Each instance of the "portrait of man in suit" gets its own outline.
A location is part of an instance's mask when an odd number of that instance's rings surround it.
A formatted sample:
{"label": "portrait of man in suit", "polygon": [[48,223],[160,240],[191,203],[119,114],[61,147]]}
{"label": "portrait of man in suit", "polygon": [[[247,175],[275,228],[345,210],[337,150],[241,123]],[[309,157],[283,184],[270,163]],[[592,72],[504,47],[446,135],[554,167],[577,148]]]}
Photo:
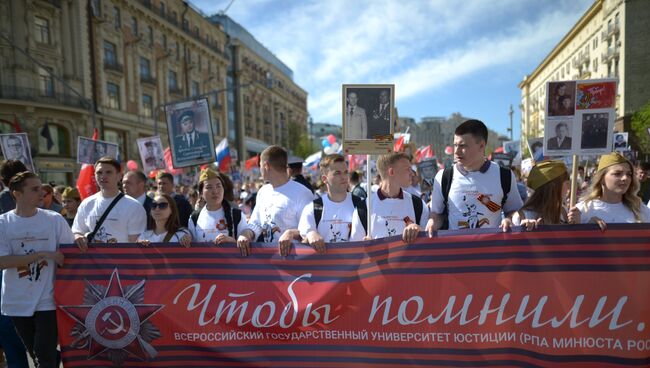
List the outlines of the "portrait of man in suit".
{"label": "portrait of man in suit", "polygon": [[25,165],[27,169],[33,171],[33,164],[30,153],[29,154],[27,146],[23,141],[23,136],[26,138],[26,133],[25,135],[4,135],[2,143],[3,143],[3,149],[4,155],[7,160],[17,160],[21,162]]}
{"label": "portrait of man in suit", "polygon": [[385,136],[390,134],[390,115],[391,117],[390,108],[390,100],[389,89],[381,90],[378,97],[378,101],[374,108],[372,109],[370,122],[368,126],[367,139],[375,139],[376,136]]}
{"label": "portrait of man in suit", "polygon": [[358,97],[356,92],[351,92],[347,94],[346,115],[346,132],[345,130],[346,139],[356,140],[361,139],[366,139],[368,126],[366,113],[364,109],[358,105]]}
{"label": "portrait of man in suit", "polygon": [[570,150],[572,147],[572,141],[571,137],[567,136],[569,130],[567,123],[561,122],[556,125],[555,130],[556,136],[551,138],[547,142],[547,150]]}
{"label": "portrait of man in suit", "polygon": [[176,149],[180,151],[196,148],[201,149],[210,146],[209,135],[206,133],[195,130],[194,113],[191,111],[187,111],[182,114],[178,120],[180,134],[179,134],[174,137]]}

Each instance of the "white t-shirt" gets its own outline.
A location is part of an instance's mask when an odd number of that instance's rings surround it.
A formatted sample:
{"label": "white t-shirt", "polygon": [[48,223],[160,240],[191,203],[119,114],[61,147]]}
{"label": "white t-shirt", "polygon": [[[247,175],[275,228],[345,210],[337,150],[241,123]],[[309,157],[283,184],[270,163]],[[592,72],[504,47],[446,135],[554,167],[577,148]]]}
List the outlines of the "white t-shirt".
{"label": "white t-shirt", "polygon": [[[125,194],[112,209],[95,235],[93,242],[112,243],[127,243],[129,235],[138,235],[144,232],[146,228],[146,213],[142,205],[135,199]],[[105,198],[99,192],[83,200],[78,209],[72,228],[73,233],[87,234],[93,230],[96,224],[115,197]]]}
{"label": "white t-shirt", "polygon": [[[592,217],[597,217],[608,223],[635,223],[636,221],[633,212],[621,202],[615,204],[607,203],[597,199],[590,201],[586,205],[584,201],[580,202],[576,205],[581,213],[581,223],[588,223]],[[640,206],[641,222],[646,223],[650,222],[650,209],[646,206]]]}
{"label": "white t-shirt", "polygon": [[[218,210],[209,211],[205,205],[200,212],[195,226],[191,218],[188,220],[188,227],[194,241],[199,242],[213,242],[219,233],[228,236],[228,229],[225,216],[225,212],[223,207]],[[243,212],[241,218],[237,226],[237,235],[241,234],[248,226],[245,220]]]}
{"label": "white t-shirt", "polygon": [[255,234],[256,240],[262,233],[266,242],[277,242],[284,231],[288,229],[297,229],[302,212],[305,207],[314,200],[312,192],[303,185],[290,179],[286,184],[275,188],[270,184],[263,185],[258,192],[256,200],[256,205],[247,225]]}
{"label": "white t-shirt", "polygon": [[[153,243],[162,243],[169,232],[158,234],[154,234],[154,230],[147,230],[139,235],[137,240],[147,240]],[[170,238],[169,243],[178,243],[183,236],[190,234],[187,228],[181,228]]]}
{"label": "white t-shirt", "polygon": [[[15,256],[26,255],[41,251],[57,251],[59,244],[69,244],[74,242],[74,238],[69,226],[64,218],[59,214],[49,210],[37,209],[36,215],[29,217],[19,217],[13,210],[0,216],[0,256]],[[3,281],[1,310],[3,315],[28,317],[33,315],[35,311],[46,311],[55,310],[55,306],[53,292],[56,263],[50,258],[17,268],[10,268],[2,270]]]}
{"label": "white t-shirt", "polygon": [[[372,237],[373,239],[402,235],[404,228],[409,224],[415,222],[415,212],[413,206],[412,195],[402,189],[403,198],[389,198],[379,199],[378,191],[372,192],[372,196],[370,220],[372,223]],[[423,209],[419,225],[424,232],[429,216],[429,210],[426,204],[422,203]]]}
{"label": "white t-shirt", "polygon": [[366,234],[365,230],[353,203],[351,194],[348,192],[346,198],[341,202],[334,202],[330,200],[327,194],[322,195],[323,209],[321,219],[317,228],[315,221],[313,202],[307,205],[302,212],[298,228],[302,237],[304,237],[310,232],[315,230],[321,235],[326,243],[331,243],[353,241],[361,241]]}
{"label": "white t-shirt", "polygon": [[[499,226],[502,218],[501,209],[501,203],[503,196],[500,180],[500,170],[498,165],[492,162],[486,172],[474,171],[464,174],[459,171],[455,164],[453,168],[454,172],[448,198],[448,207],[449,229],[484,228],[493,228]],[[442,178],[444,170],[439,170],[435,178],[431,201],[431,211],[441,215],[444,211],[444,202],[441,187]],[[517,189],[517,184],[514,174],[511,172],[511,185],[503,211],[507,213],[518,210],[524,205]]]}

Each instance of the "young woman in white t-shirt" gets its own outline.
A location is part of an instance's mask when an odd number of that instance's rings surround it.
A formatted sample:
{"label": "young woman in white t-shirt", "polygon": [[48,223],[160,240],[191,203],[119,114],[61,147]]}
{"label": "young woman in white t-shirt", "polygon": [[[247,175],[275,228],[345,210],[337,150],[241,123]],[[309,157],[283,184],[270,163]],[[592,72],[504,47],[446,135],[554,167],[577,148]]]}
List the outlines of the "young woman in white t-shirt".
{"label": "young woman in white t-shirt", "polygon": [[547,160],[539,162],[532,168],[528,176],[527,182],[527,186],[534,191],[521,209],[513,215],[513,224],[519,226],[525,226],[526,230],[531,230],[542,224],[548,225],[555,224],[580,223],[580,211],[574,207],[568,213],[563,205],[569,193],[570,186],[569,175],[566,167],[563,162]]}
{"label": "young woman in white t-shirt", "polygon": [[185,247],[189,247],[191,243],[192,238],[189,232],[186,228],[181,227],[178,215],[178,210],[174,201],[169,195],[163,194],[157,194],[154,198],[151,207],[151,218],[148,224],[147,230],[140,235],[137,241],[143,245],[148,246],[152,243],[179,243]]}
{"label": "young woman in white t-shirt", "polygon": [[597,171],[592,180],[590,191],[577,206],[582,214],[582,223],[597,223],[603,232],[607,223],[645,223],[650,222],[650,209],[641,203],[641,199],[636,194],[639,189],[639,182],[634,173],[634,167],[630,161],[617,152],[601,156]]}

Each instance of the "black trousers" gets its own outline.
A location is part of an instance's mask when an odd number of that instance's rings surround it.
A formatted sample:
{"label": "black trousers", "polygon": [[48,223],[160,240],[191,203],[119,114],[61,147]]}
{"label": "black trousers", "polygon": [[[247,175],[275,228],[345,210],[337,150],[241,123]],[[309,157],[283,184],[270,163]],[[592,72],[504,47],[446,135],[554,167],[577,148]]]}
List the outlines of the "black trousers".
{"label": "black trousers", "polygon": [[32,317],[12,317],[16,330],[23,342],[27,351],[30,355],[38,368],[58,368],[57,333],[56,311],[36,311]]}

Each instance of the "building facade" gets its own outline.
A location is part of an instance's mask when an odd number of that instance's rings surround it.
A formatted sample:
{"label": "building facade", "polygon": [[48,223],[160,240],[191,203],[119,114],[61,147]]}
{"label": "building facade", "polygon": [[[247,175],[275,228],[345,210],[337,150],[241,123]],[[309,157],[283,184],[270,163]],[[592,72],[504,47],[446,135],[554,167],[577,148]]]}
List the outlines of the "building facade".
{"label": "building facade", "polygon": [[523,97],[520,103],[522,142],[528,138],[542,136],[544,132],[546,93],[546,83],[551,81],[583,79],[619,78],[616,105],[617,118],[616,130],[621,131],[627,130],[630,116],[650,100],[648,64],[650,60],[650,7],[645,0],[595,0],[593,4],[531,74],[525,76],[519,86]]}
{"label": "building facade", "polygon": [[[295,84],[292,78],[262,62],[260,55],[228,36],[222,27],[186,1],[170,0],[0,0],[0,28],[4,37],[0,38],[0,132],[14,132],[17,125],[28,134],[35,164],[44,181],[73,184],[79,169],[76,159],[77,136],[91,137],[93,128],[98,128],[101,139],[119,144],[121,161],[140,160],[136,139],[160,134],[164,145],[169,141],[164,112],[164,104],[202,97],[208,98],[215,144],[223,137],[228,137],[232,148],[239,140],[247,143],[243,151],[258,152],[270,144],[287,145],[290,122],[306,127],[306,93]],[[239,86],[228,82],[238,77]]]}

